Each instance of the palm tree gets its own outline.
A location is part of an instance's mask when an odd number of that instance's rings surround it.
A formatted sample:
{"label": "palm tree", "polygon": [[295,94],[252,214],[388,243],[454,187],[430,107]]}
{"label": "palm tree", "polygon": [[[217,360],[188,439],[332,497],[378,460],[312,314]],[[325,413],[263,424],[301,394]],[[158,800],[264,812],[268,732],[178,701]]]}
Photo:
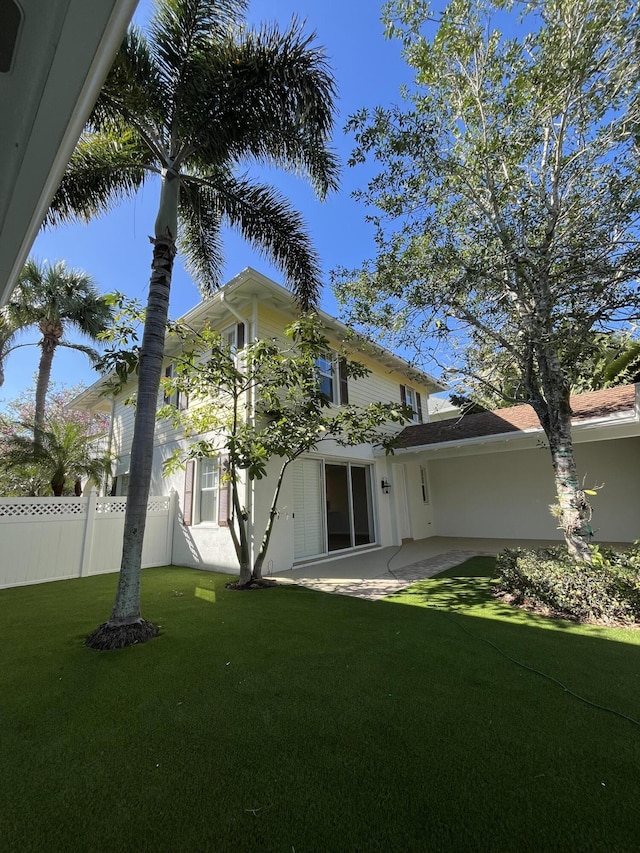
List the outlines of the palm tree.
{"label": "palm tree", "polygon": [[318,264],[301,217],[274,188],[238,171],[240,163],[267,165],[288,169],[307,177],[320,199],[337,186],[338,162],[327,145],[334,118],[334,86],[322,49],[314,46],[295,21],[285,34],[270,26],[251,32],[242,27],[247,0],[157,0],[147,34],[134,27],[129,30],[50,209],[49,223],[78,218],[87,221],[134,193],[150,178],[161,178],[160,202],[154,228],[152,268],[138,371],[138,390],[119,588],[110,618],[86,640],[92,648],[113,648],[142,642],[156,635],[158,628],[140,617],[140,564],[151,476],[155,416],[161,373],[173,262],[177,247],[182,251],[188,269],[206,293],[219,284],[222,264],[221,226],[228,223],[279,265],[303,308],[315,304],[320,286]]}
{"label": "palm tree", "polygon": [[100,436],[89,434],[81,423],[57,420],[43,426],[39,431],[38,441],[27,434],[33,424],[18,424],[18,430],[2,439],[2,452],[0,456],[0,469],[14,475],[18,472],[24,472],[24,481],[47,481],[54,496],[62,496],[68,481],[74,482],[74,492],[78,494],[77,484],[82,476],[99,483],[107,475],[111,474],[112,460],[109,454],[95,450]]}
{"label": "palm tree", "polygon": [[46,398],[50,382],[52,362],[58,347],[65,347],[81,351],[93,360],[97,355],[94,348],[67,340],[64,336],[69,327],[95,343],[99,334],[106,330],[112,318],[112,311],[105,298],[99,292],[90,275],[80,269],[69,269],[63,260],[52,264],[39,262],[32,258],[28,260],[21,272],[18,283],[3,311],[0,321],[0,361],[13,349],[11,345],[19,332],[29,327],[37,326],[41,334],[39,345],[41,349],[35,398],[34,438],[37,443],[44,425]]}

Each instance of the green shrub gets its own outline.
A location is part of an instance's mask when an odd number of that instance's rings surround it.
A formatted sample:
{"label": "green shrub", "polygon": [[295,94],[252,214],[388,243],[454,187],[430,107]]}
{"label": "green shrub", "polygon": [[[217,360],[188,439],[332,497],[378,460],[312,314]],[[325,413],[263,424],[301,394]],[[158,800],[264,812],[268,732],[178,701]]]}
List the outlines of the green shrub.
{"label": "green shrub", "polygon": [[575,562],[563,546],[536,550],[507,550],[497,556],[498,577],[497,592],[511,594],[514,605],[528,603],[549,608],[565,616],[585,621],[640,623],[640,547],[636,544],[630,551],[617,553],[607,548],[592,547],[592,564]]}

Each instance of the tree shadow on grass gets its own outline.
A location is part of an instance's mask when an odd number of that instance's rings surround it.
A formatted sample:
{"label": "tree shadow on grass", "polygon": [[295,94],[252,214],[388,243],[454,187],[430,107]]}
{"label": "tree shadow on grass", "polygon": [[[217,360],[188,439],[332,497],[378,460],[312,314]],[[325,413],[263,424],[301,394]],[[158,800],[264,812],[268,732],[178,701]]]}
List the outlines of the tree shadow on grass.
{"label": "tree shadow on grass", "polygon": [[497,582],[494,557],[474,557],[459,565],[446,570],[432,577],[413,584],[405,589],[387,597],[386,601],[475,616],[518,623],[532,627],[537,627],[561,631],[585,630],[599,632],[616,632],[617,641],[627,636],[630,643],[640,640],[639,632],[630,629],[597,625],[586,625],[571,619],[558,618],[529,611],[509,604],[493,595],[493,590]]}

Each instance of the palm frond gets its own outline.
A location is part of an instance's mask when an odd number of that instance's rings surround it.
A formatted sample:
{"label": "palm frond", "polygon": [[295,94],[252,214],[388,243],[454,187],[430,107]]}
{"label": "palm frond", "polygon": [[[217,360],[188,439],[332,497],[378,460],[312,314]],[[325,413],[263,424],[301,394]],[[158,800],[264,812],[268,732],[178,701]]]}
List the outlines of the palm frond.
{"label": "palm frond", "polygon": [[113,209],[120,201],[136,192],[143,185],[148,169],[158,172],[158,164],[153,152],[143,142],[135,131],[124,128],[121,133],[85,133],[79,141],[52,202],[45,221],[46,225],[56,225],[65,222],[79,220],[86,222]]}
{"label": "palm frond", "polygon": [[[276,189],[270,186],[252,182],[249,178],[220,173],[213,183],[203,179],[201,196],[204,202],[208,199],[209,207],[213,210],[219,209],[223,218],[256,248],[276,263],[285,277],[286,282],[295,295],[302,310],[309,310],[317,303],[321,287],[321,282],[318,274],[319,264],[302,217]],[[219,283],[211,280],[204,285],[211,287]]]}
{"label": "palm frond", "polygon": [[161,77],[145,34],[133,24],[127,32],[95,104],[88,122],[88,127],[97,132],[110,133],[119,126],[123,118],[145,128],[159,141],[167,114],[166,94]]}
{"label": "palm frond", "polygon": [[195,57],[208,46],[211,40],[217,41],[224,37],[230,28],[238,25],[248,7],[246,0],[164,0],[156,3],[149,31],[152,54],[165,88],[165,99],[172,104],[172,113],[178,108],[182,89],[186,79],[190,76],[190,68]]}
{"label": "palm frond", "polygon": [[335,119],[335,86],[323,48],[313,44],[314,35],[307,35],[295,19],[289,30],[283,34],[275,27],[264,27],[256,31],[230,33],[222,42],[213,44],[199,57],[200,73],[193,76],[193,90],[187,93],[194,109],[185,110],[181,118],[185,138],[191,139],[199,165],[238,161],[249,157],[308,177],[320,199],[338,186],[339,160],[327,145]]}
{"label": "palm frond", "polygon": [[180,222],[179,247],[184,259],[186,268],[205,294],[220,284],[222,276],[224,258],[222,240],[220,231],[221,221],[221,210],[209,188],[203,189],[197,180],[184,178],[181,185],[180,204]]}

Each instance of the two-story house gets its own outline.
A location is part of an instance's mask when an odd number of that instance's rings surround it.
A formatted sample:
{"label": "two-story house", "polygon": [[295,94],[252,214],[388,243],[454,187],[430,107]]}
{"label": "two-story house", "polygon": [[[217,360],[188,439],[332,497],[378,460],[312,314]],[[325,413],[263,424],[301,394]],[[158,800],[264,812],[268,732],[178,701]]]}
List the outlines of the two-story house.
{"label": "two-story house", "polygon": [[[279,512],[264,571],[286,569],[299,561],[392,544],[410,535],[428,536],[432,510],[427,499],[409,503],[408,496],[428,496],[427,469],[418,465],[396,470],[394,488],[389,485],[394,476],[389,458],[375,456],[373,446],[340,447],[332,442],[322,442],[317,451],[300,458],[289,466],[280,495]],[[235,570],[238,565],[226,522],[227,500],[220,468],[223,446],[218,457],[202,459],[166,477],[163,473],[163,462],[180,446],[185,447],[185,438],[169,421],[157,420],[151,493],[157,495],[178,492],[179,510],[173,538],[173,563]],[[326,336],[336,348],[336,357],[318,363],[318,381],[333,406],[349,403],[361,407],[373,402],[404,403],[414,411],[413,422],[421,425],[428,417],[428,396],[443,387],[431,376],[411,368],[407,362],[390,352],[359,340],[352,342],[353,356],[370,368],[367,377],[347,380],[341,372],[337,350],[342,347],[347,331],[340,321],[321,313]],[[282,338],[284,328],[295,318],[295,304],[290,293],[284,288],[249,267],[182,318],[193,329],[206,324],[223,335],[231,347],[241,350],[245,342],[256,338]],[[117,458],[115,494],[126,494],[135,409],[125,403],[134,386],[114,400],[104,396],[105,379],[87,389],[76,402],[86,408],[112,409],[111,448]],[[269,476],[263,480],[242,482],[243,505],[248,509],[253,550],[258,549],[273,495],[273,479]],[[167,338],[165,375],[170,377],[179,342]],[[280,464],[274,458],[268,471],[274,476]],[[181,408],[189,402],[177,397],[171,401]],[[161,390],[158,405],[165,403]]]}

